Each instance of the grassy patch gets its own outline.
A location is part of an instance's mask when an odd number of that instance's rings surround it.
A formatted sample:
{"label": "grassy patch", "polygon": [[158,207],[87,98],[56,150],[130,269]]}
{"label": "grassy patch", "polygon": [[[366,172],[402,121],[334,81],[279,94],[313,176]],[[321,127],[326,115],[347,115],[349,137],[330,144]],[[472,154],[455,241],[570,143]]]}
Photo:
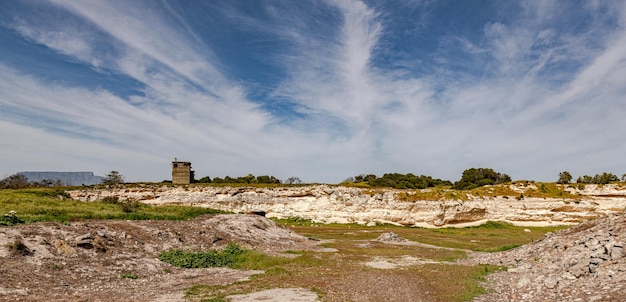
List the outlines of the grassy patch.
{"label": "grassy patch", "polygon": [[418,269],[416,273],[423,278],[428,286],[437,298],[443,301],[469,301],[481,294],[485,293],[485,289],[478,282],[485,281],[484,276],[505,269],[501,267],[481,264],[476,266],[448,265],[426,264]]}
{"label": "grassy patch", "polygon": [[452,189],[448,186],[440,186],[433,188],[411,191],[401,192],[396,194],[397,199],[403,201],[429,201],[458,200],[463,201],[468,200],[473,196],[477,197],[490,198],[503,197],[508,198],[523,199],[524,197],[543,198],[570,199],[574,199],[580,197],[565,191],[566,185],[560,185],[553,183],[534,183],[530,184],[520,184],[515,191],[510,184],[503,184],[479,187],[469,190],[456,190]]}
{"label": "grassy patch", "polygon": [[125,279],[137,279],[140,277],[136,274],[132,273],[122,273],[120,276],[120,278]]}
{"label": "grassy patch", "polygon": [[[419,228],[394,226],[390,225],[369,227],[354,224],[348,225],[318,225],[314,224],[306,225],[284,224],[296,232],[309,237],[326,240],[342,240],[348,238],[352,240],[374,240],[383,233],[394,232],[406,239],[417,242],[444,247],[478,251],[500,251],[524,244],[530,243],[543,237],[545,233],[567,228],[566,226],[537,227],[520,227],[505,223],[491,221],[479,226],[460,228]],[[336,247],[335,243],[329,246]],[[526,228],[532,232],[524,231]]]}
{"label": "grassy patch", "polygon": [[4,216],[0,217],[0,225],[11,225],[20,221],[26,223],[42,221],[65,222],[84,219],[110,219],[133,220],[187,220],[206,214],[224,213],[221,211],[197,207],[185,206],[151,206],[135,201],[122,202],[112,199],[94,202],[82,202],[67,199],[65,192],[56,188],[41,188],[39,189],[9,190],[0,190],[0,213],[9,213],[14,210],[19,217],[19,221],[13,217]]}
{"label": "grassy patch", "polygon": [[207,252],[189,252],[178,250],[173,250],[162,253],[157,258],[162,261],[181,268],[204,268],[213,267],[232,266],[237,262],[241,261],[241,255],[245,253],[245,251],[237,245],[231,243],[221,251],[212,250]]}
{"label": "grassy patch", "polygon": [[274,257],[258,252],[250,250],[246,250],[233,243],[229,243],[225,248],[220,251],[214,250],[203,252],[194,252],[177,250],[173,250],[162,253],[158,256],[158,259],[165,262],[178,267],[185,268],[232,267],[230,268],[253,270],[273,270],[274,273],[284,273],[285,269],[278,267],[293,261],[297,261],[290,258],[280,257]]}

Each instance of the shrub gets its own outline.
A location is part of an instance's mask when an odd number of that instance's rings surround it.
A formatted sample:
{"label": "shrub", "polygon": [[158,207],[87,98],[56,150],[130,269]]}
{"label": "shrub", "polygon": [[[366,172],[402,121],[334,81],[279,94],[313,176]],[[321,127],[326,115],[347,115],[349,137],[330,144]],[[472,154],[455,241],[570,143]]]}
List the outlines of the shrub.
{"label": "shrub", "polygon": [[11,226],[24,223],[24,221],[17,216],[15,211],[10,211],[9,214],[5,214],[1,217],[0,218],[0,226]]}
{"label": "shrub", "polygon": [[230,242],[222,251],[213,250],[208,252],[188,252],[180,250],[173,250],[166,252],[160,254],[158,258],[160,260],[175,266],[183,268],[203,268],[214,267],[231,266],[239,261],[239,256],[243,254],[245,251],[237,245]]}

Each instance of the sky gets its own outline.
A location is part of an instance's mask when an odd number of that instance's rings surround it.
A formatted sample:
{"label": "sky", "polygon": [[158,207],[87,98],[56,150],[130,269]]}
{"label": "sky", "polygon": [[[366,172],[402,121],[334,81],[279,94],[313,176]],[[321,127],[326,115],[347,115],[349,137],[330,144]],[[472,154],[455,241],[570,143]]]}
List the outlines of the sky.
{"label": "sky", "polygon": [[358,174],[409,173],[456,181],[467,168],[491,168],[516,180],[557,181],[559,172],[569,171],[574,177],[609,172],[621,176],[626,170],[626,1],[514,1],[398,0],[378,1],[328,0],[225,0],[203,1],[179,0],[7,0],[0,3],[0,178],[21,171],[91,171],[100,176],[116,169],[130,182],[171,180],[171,160],[190,161],[197,178],[254,175],[271,175],[283,180],[294,175],[306,182],[336,183]]}

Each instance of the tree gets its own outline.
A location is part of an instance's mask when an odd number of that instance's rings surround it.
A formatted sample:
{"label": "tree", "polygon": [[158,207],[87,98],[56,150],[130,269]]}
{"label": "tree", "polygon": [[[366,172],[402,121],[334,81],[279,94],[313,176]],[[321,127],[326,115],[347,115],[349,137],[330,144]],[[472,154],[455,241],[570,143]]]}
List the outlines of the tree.
{"label": "tree", "polygon": [[256,182],[260,184],[278,184],[282,182],[277,178],[273,176],[266,175],[263,175],[256,177]]}
{"label": "tree", "polygon": [[510,182],[511,178],[509,175],[496,172],[492,169],[486,168],[471,168],[464,171],[460,180],[455,183],[452,188],[460,190],[469,190],[478,187],[497,184]]}
{"label": "tree", "polygon": [[5,189],[17,189],[30,187],[31,185],[26,177],[22,174],[17,173],[19,174],[14,174],[0,181],[0,188]]}
{"label": "tree", "polygon": [[564,172],[559,173],[559,178],[557,182],[559,184],[565,184],[570,183],[573,178],[571,174],[567,171],[562,171]]}
{"label": "tree", "polygon": [[201,178],[196,182],[201,183],[211,183],[211,178],[208,176],[206,176]]}
{"label": "tree", "polygon": [[122,174],[121,174],[117,171],[110,171],[107,175],[102,181],[103,184],[108,185],[115,185],[119,184],[124,183],[124,178]]}
{"label": "tree", "polygon": [[594,176],[585,175],[578,178],[576,182],[578,183],[589,184],[608,184],[613,182],[617,182],[619,181],[619,177],[618,176],[611,173],[604,172],[601,174],[597,174]]}
{"label": "tree", "polygon": [[302,181],[299,177],[293,176],[288,178],[285,181],[286,184],[301,184],[302,182]]}

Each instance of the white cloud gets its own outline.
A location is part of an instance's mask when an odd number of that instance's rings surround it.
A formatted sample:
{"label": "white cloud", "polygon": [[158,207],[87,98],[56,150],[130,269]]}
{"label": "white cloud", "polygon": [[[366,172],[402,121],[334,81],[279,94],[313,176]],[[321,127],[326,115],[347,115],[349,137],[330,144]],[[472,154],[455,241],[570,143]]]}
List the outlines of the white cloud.
{"label": "white cloud", "polygon": [[[591,167],[617,173],[626,172],[613,170],[626,165],[623,155],[626,133],[623,77],[626,78],[626,37],[622,28],[602,29],[602,19],[591,20],[591,32],[562,31],[557,23],[561,7],[540,2],[523,2],[524,11],[508,22],[490,21],[479,38],[449,35],[447,47],[460,47],[475,73],[448,69],[446,64],[432,68],[442,72],[427,76],[373,67],[372,61],[392,18],[382,17],[384,13],[359,1],[315,2],[315,8],[323,7],[340,17],[335,23],[301,11],[298,3],[265,6],[268,20],[260,20],[225,4],[219,8],[245,32],[262,32],[288,46],[263,59],[285,70],[286,76],[269,94],[271,98],[294,103],[305,118],[284,119],[263,110],[259,102],[250,101],[246,87],[222,73],[225,67],[213,50],[172,7],[160,11],[143,2],[52,1],[85,20],[91,25],[78,28],[61,20],[47,28],[23,19],[13,25],[22,36],[82,62],[121,73],[144,83],[143,94],[123,98],[106,91],[52,84],[0,64],[1,137],[18,137],[20,141],[3,141],[2,147],[17,161],[2,160],[4,169],[61,169],[69,162],[76,167],[89,167],[102,174],[114,169],[128,175],[130,180],[160,180],[168,177],[168,161],[173,157],[194,162],[198,176],[271,174],[284,178],[295,175],[307,181],[340,181],[348,176],[361,173],[410,172],[455,180],[466,167],[490,166],[514,177],[549,180],[563,170],[594,172],[577,167]],[[104,57],[96,46],[104,41],[115,51]],[[321,34],[311,23],[324,28]],[[609,33],[598,37],[597,31]]]}

